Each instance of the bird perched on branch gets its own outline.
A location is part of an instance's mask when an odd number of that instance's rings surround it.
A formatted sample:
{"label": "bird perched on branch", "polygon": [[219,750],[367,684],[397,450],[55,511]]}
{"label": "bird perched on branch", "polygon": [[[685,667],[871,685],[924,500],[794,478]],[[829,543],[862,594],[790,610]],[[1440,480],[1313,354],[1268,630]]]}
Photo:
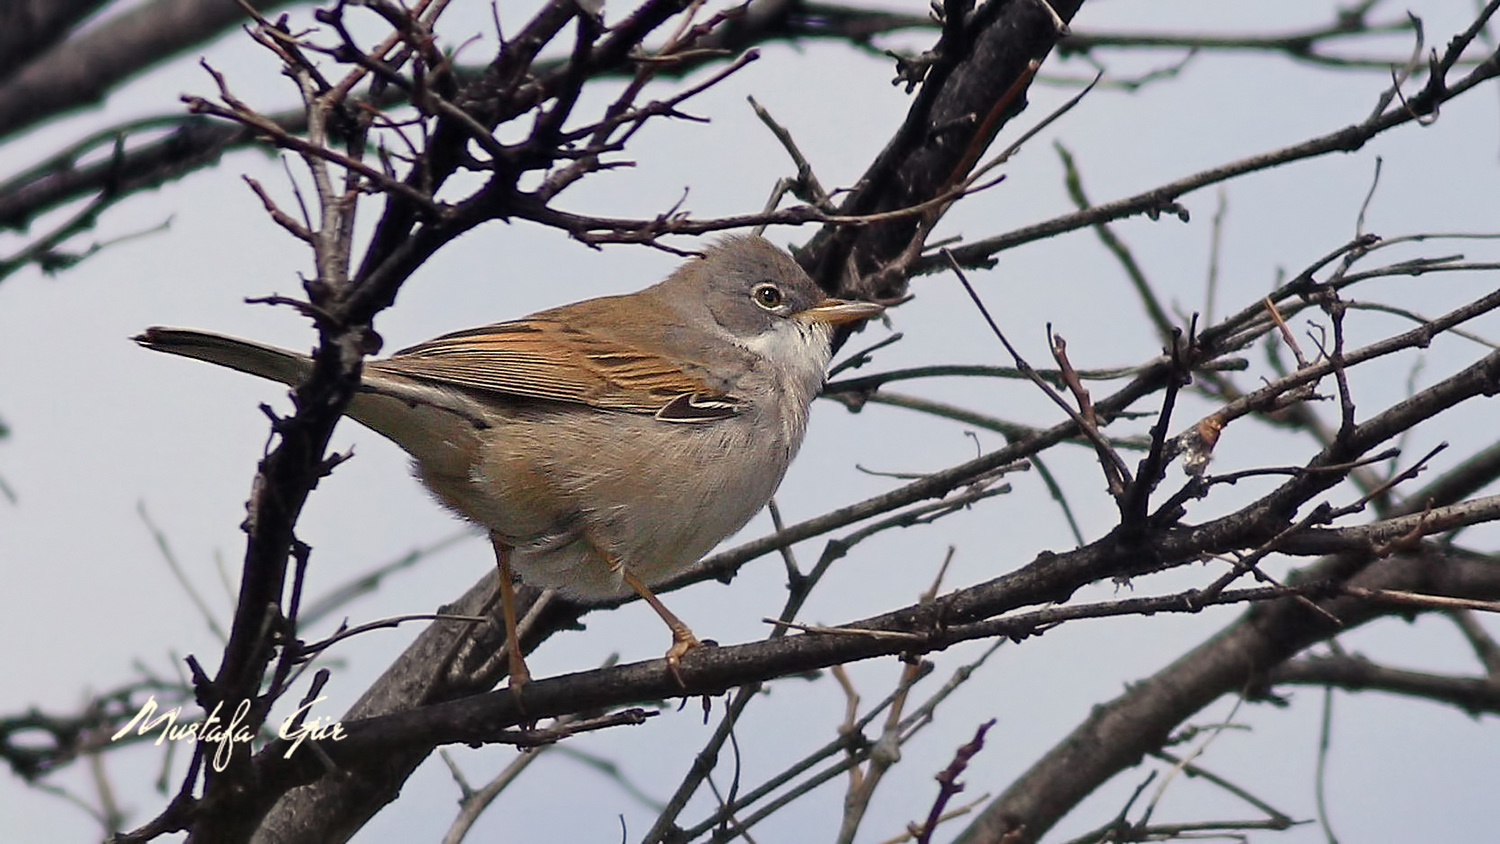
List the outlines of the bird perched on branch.
{"label": "bird perched on branch", "polygon": [[[667,666],[680,683],[679,660],[699,642],[687,626],[664,606],[649,587],[686,567],[745,524],[774,494],[803,438],[811,402],[822,386],[836,326],[871,318],[883,310],[878,304],[827,298],[787,253],[758,236],[727,237],[677,268],[666,280],[635,293],[581,301],[514,320],[448,334],[364,365],[361,386],[344,413],[412,454],[417,476],[446,506],[488,529],[497,558],[513,690],[530,678],[517,643],[513,572],[531,584],[580,598],[615,597],[634,592],[650,604],[673,631]],[[213,363],[294,386],[310,376],[313,361],[303,354],[208,332],[154,327],[134,339],[144,347]]]}

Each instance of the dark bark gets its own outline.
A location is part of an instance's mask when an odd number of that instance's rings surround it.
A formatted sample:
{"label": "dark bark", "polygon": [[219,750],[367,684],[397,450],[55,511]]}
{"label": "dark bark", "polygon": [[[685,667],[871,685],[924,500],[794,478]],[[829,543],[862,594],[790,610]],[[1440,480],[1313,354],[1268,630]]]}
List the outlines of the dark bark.
{"label": "dark bark", "polygon": [[0,85],[27,62],[62,39],[68,31],[105,4],[108,0],[13,0],[0,5]]}
{"label": "dark bark", "polygon": [[[1130,685],[1130,691],[1095,708],[1086,720],[989,804],[956,840],[956,844],[1027,844],[1038,840],[1075,805],[1117,773],[1140,762],[1147,753],[1163,748],[1172,730],[1224,694],[1232,694],[1265,682],[1267,672],[1307,647],[1390,613],[1356,599],[1339,598],[1319,602],[1319,607],[1341,622],[1339,626],[1296,600],[1288,599],[1250,609],[1244,617],[1152,677]],[[1390,558],[1374,562],[1349,584],[1374,589],[1411,590],[1431,594],[1493,600],[1500,596],[1494,559],[1436,554],[1432,556]],[[1306,575],[1313,579],[1348,562],[1338,559],[1310,569]]]}
{"label": "dark bark", "polygon": [[[1034,0],[990,0],[974,10],[960,38],[946,35],[937,48],[938,58],[921,88],[906,121],[840,206],[840,214],[861,215],[913,206],[943,193],[967,175],[996,133],[1025,106],[1024,88],[1017,99],[1005,103],[1005,96],[1024,75],[1030,62],[1043,60],[1063,36],[1045,5]],[[909,246],[920,219],[911,216],[866,226],[823,229],[798,257],[825,289],[869,299],[891,299],[905,294],[906,272],[881,272]],[[1050,3],[1063,22],[1070,21],[1083,4],[1081,0]]]}
{"label": "dark bark", "polygon": [[[105,95],[130,77],[249,18],[237,0],[154,0],[115,17],[109,24],[54,45],[0,82],[0,139],[38,121],[102,101]],[[251,3],[264,11],[285,4],[287,0]]]}

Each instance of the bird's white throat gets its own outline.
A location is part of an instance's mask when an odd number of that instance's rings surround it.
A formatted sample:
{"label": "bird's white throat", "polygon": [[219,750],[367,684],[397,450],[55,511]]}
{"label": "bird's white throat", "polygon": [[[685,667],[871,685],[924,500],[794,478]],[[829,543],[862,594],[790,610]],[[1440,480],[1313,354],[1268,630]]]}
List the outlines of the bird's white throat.
{"label": "bird's white throat", "polygon": [[828,324],[791,318],[776,321],[770,329],[743,341],[746,347],[769,363],[775,372],[775,379],[783,389],[794,393],[804,407],[821,388],[832,353],[832,329]]}

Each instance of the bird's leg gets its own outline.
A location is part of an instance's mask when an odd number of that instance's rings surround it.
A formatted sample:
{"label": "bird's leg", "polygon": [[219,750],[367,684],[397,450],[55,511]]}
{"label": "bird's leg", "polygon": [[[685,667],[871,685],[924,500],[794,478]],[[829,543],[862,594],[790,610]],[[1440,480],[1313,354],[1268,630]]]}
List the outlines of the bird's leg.
{"label": "bird's leg", "polygon": [[499,588],[506,640],[505,646],[509,662],[509,688],[518,701],[522,687],[532,680],[520,647],[516,609],[514,581],[509,559],[511,548],[502,538],[492,532],[490,536],[497,560],[499,583]]}
{"label": "bird's leg", "polygon": [[644,600],[660,617],[672,631],[673,643],[665,656],[670,672],[680,687],[685,687],[679,668],[681,657],[693,649],[700,646],[700,642],[688,627],[658,599],[642,581],[627,568],[621,566],[624,582]]}

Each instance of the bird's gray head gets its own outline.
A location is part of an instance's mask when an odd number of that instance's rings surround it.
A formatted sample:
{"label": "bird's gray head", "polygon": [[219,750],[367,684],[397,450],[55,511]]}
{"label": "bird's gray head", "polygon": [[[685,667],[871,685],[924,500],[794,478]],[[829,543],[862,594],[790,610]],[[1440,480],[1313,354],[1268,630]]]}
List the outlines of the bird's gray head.
{"label": "bird's gray head", "polygon": [[746,341],[774,330],[787,320],[818,305],[827,297],[788,254],[761,237],[739,236],[722,239],[706,250],[702,258],[687,264],[679,271],[691,273],[703,286],[703,303],[717,324],[739,340]]}
{"label": "bird's gray head", "polygon": [[830,299],[786,252],[758,236],[736,236],[723,238],[705,251],[702,258],[683,264],[663,286],[667,297],[682,297],[670,304],[681,310],[704,308],[715,325],[744,345],[756,347],[756,338],[792,332],[814,338],[831,338],[833,326],[868,318],[882,312],[878,304]]}
{"label": "bird's gray head", "polygon": [[698,325],[768,364],[773,381],[810,401],[821,382],[831,355],[833,330],[838,325],[868,318],[882,311],[881,305],[828,298],[787,253],[761,237],[740,236],[721,239],[703,253],[703,257],[684,264],[657,289],[667,305],[683,316],[682,326]]}

